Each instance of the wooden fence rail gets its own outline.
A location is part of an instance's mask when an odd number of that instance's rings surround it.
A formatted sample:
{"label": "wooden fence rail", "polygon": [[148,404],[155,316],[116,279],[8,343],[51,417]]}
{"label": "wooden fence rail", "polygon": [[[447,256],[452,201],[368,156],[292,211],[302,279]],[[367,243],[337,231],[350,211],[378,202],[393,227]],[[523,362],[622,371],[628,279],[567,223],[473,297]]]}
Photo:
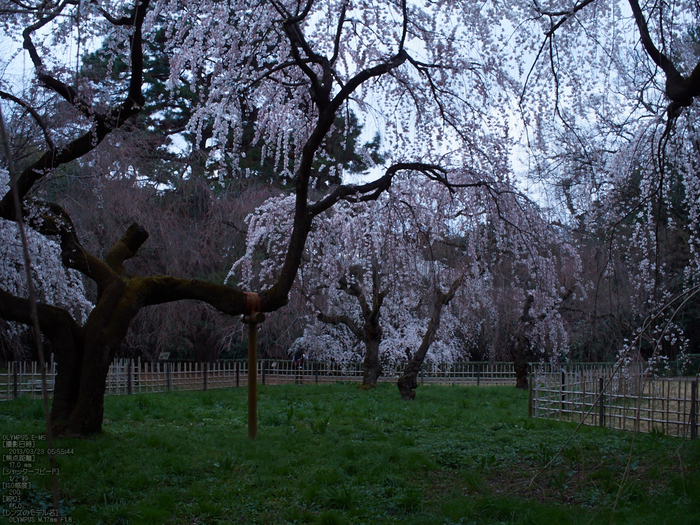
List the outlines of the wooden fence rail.
{"label": "wooden fence rail", "polygon": [[[530,417],[556,419],[612,428],[646,432],[661,431],[666,434],[696,438],[698,431],[698,382],[691,378],[646,378],[640,364],[618,370],[611,364],[580,364],[555,367],[535,363],[531,368],[528,410]],[[220,361],[212,363],[172,362],[146,362],[139,359],[118,359],[112,364],[107,378],[106,395],[112,395],[210,389],[247,386],[248,369],[247,360]],[[341,364],[337,363],[306,362],[301,366],[293,366],[290,360],[259,360],[257,376],[261,384],[359,382],[362,377],[362,363]],[[420,373],[421,384],[490,385],[514,385],[515,375],[512,363],[459,362],[450,364],[425,364]],[[41,379],[36,362],[10,362],[0,377],[0,401],[16,398],[22,395],[41,397]],[[386,366],[380,381],[395,382],[402,372],[404,363]],[[52,360],[47,366],[47,388],[52,394],[57,366]]]}
{"label": "wooden fence rail", "polygon": [[[165,361],[159,362],[142,361],[138,359],[117,359],[111,365],[106,384],[106,395],[164,392],[179,390],[203,390],[230,387],[247,386],[248,376],[248,364],[246,360],[219,361],[212,363],[174,362]],[[258,360],[257,379],[263,384],[308,383],[323,383],[360,381],[362,377],[362,363],[344,363],[304,362],[302,366],[293,366],[290,360]],[[515,374],[512,363],[459,362],[450,364],[425,363],[419,378],[422,384],[438,384],[511,385],[515,383]],[[0,400],[12,399],[22,395],[41,397],[41,379],[36,362],[8,362],[6,370],[0,376]],[[386,365],[379,381],[390,382],[396,381],[401,374],[405,364]],[[49,392],[53,392],[57,364],[52,361],[47,365],[47,384]]]}
{"label": "wooden fence rail", "polygon": [[602,365],[566,365],[554,368],[550,365],[532,365],[530,380],[529,411],[530,417],[579,422],[589,425],[644,432],[661,432],[665,434],[695,438],[698,430],[698,403],[697,380],[693,378],[651,378],[646,376],[641,363],[617,369],[612,364]]}

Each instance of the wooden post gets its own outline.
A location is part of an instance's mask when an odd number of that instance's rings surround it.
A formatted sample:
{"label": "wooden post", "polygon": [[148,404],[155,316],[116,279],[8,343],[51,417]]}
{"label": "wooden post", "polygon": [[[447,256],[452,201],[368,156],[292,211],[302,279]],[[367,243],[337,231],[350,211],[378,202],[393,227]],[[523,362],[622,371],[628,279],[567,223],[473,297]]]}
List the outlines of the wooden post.
{"label": "wooden post", "polygon": [[561,366],[561,395],[560,410],[559,415],[561,420],[562,416],[568,412],[567,391],[567,374],[563,366]]}
{"label": "wooden post", "polygon": [[599,426],[603,427],[605,424],[604,395],[603,393],[604,385],[604,378],[600,377],[599,380]]}
{"label": "wooden post", "polygon": [[528,381],[528,418],[532,418],[533,408],[533,381],[532,374],[529,374]]}
{"label": "wooden post", "polygon": [[208,366],[208,362],[205,361],[203,364],[203,390],[206,391],[208,386],[207,384]]}
{"label": "wooden post", "polygon": [[235,364],[235,373],[236,383],[236,387],[239,387],[240,366],[240,362],[236,361]]}
{"label": "wooden post", "polygon": [[130,396],[133,392],[132,378],[133,370],[133,360],[134,359],[130,358],[127,361],[127,392]]}
{"label": "wooden post", "polygon": [[18,361],[11,361],[13,372],[13,399],[17,399],[19,394],[19,389],[18,366]]}
{"label": "wooden post", "polygon": [[690,435],[693,440],[697,437],[697,381],[693,381],[691,384],[691,393],[690,420]]}
{"label": "wooden post", "polygon": [[257,436],[257,347],[257,326],[250,318],[248,322],[249,328],[248,357],[248,435],[249,439],[255,439]]}
{"label": "wooden post", "polygon": [[248,316],[244,316],[242,320],[249,326],[248,343],[248,435],[249,439],[256,439],[257,435],[257,324],[264,321],[265,315],[259,312],[254,312]]}

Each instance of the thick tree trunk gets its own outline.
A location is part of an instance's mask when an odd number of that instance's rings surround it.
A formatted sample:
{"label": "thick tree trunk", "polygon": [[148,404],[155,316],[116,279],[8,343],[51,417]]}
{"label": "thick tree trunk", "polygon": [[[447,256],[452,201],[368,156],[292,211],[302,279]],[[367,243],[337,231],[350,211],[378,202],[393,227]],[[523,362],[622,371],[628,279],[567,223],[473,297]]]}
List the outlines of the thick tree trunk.
{"label": "thick tree trunk", "polygon": [[365,340],[365,344],[366,352],[363,367],[363,380],[360,388],[364,390],[370,389],[376,387],[378,379],[382,374],[383,372],[381,364],[379,360],[379,348],[381,340],[381,332],[378,333],[380,334],[371,336]]}
{"label": "thick tree trunk", "polygon": [[[126,335],[130,323],[141,307],[184,299],[196,299],[205,301],[228,315],[240,315],[247,311],[246,294],[224,285],[218,285],[191,279],[178,279],[166,276],[143,277],[137,276],[124,277],[123,261],[134,256],[148,236],[144,229],[134,223],[112,248],[103,261],[84,251],[70,229],[64,236],[63,249],[64,263],[70,267],[77,267],[96,281],[99,289],[97,303],[83,326],[79,326],[64,309],[41,304],[37,305],[40,328],[55,354],[58,370],[51,413],[52,425],[56,434],[90,435],[101,431],[104,413],[104,396],[109,368]],[[0,289],[0,317],[31,325],[29,301],[12,295]]]}
{"label": "thick tree trunk", "polygon": [[[77,330],[60,330],[55,337],[49,337],[50,345],[54,353],[58,372],[55,378],[54,393],[51,411],[51,418],[54,436],[64,433],[71,413],[77,401],[80,387],[80,377],[82,366],[84,341],[81,329]],[[69,315],[65,313],[67,318],[74,324]],[[65,326],[70,326],[67,322]]]}
{"label": "thick tree trunk", "polygon": [[[72,409],[63,433],[68,434],[88,435],[101,432],[104,413],[104,399],[107,378],[111,364],[125,337],[130,323],[139,308],[138,303],[134,300],[128,285],[113,311],[101,310],[96,313],[94,311],[85,327],[86,331],[84,352],[84,356],[80,370],[78,396]],[[108,317],[104,319],[96,316]]]}
{"label": "thick tree trunk", "polygon": [[399,379],[397,383],[401,398],[406,401],[415,400],[415,391],[418,385],[417,378],[422,362],[414,361],[412,358],[405,370],[403,375]]}
{"label": "thick tree trunk", "polygon": [[93,361],[87,361],[82,369],[79,394],[62,434],[73,435],[89,435],[101,432],[104,414],[104,397],[109,366],[105,367],[102,363],[97,363]]}
{"label": "thick tree trunk", "polygon": [[515,346],[513,350],[514,369],[516,376],[516,388],[524,389],[528,389],[528,374],[529,368],[527,358],[530,345],[530,340],[526,333],[532,326],[534,320],[529,313],[535,298],[531,295],[528,295],[524,304],[519,326],[515,338]]}
{"label": "thick tree trunk", "polygon": [[[48,341],[48,347],[54,354],[58,369],[54,386],[54,394],[51,412],[51,419],[55,434],[61,434],[65,428],[69,417],[78,398],[83,354],[83,330],[64,309],[39,303],[37,307],[40,328],[44,336]],[[0,289],[0,317],[28,325],[32,324],[30,303],[28,299],[16,297]]]}
{"label": "thick tree trunk", "polygon": [[525,337],[522,336],[517,338],[516,343],[514,365],[514,369],[516,376],[516,388],[523,389],[528,389],[528,377],[529,367],[527,359],[527,350],[529,347],[529,340]]}

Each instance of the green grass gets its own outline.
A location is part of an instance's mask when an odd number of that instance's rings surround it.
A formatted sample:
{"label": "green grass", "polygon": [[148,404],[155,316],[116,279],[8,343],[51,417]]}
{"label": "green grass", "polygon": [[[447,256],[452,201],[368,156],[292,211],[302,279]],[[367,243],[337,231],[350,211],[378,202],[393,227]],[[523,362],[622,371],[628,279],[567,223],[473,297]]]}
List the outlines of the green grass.
{"label": "green grass", "polygon": [[[392,524],[628,524],[700,524],[700,442],[686,442],[660,434],[638,435],[583,427],[548,469],[533,481],[533,476],[552,460],[574,430],[573,424],[527,419],[526,394],[512,388],[420,387],[416,402],[402,402],[394,385],[383,385],[370,392],[359,391],[355,385],[259,387],[259,439],[247,440],[246,389],[111,397],[106,399],[104,433],[91,439],[60,439],[55,446],[75,451],[58,457],[59,482],[64,511],[77,524],[225,524],[229,523]],[[0,405],[0,434],[40,434],[43,424],[40,401],[21,399]],[[50,505],[50,476],[32,473],[21,498],[27,509]],[[39,455],[34,467],[48,467],[46,456]]]}

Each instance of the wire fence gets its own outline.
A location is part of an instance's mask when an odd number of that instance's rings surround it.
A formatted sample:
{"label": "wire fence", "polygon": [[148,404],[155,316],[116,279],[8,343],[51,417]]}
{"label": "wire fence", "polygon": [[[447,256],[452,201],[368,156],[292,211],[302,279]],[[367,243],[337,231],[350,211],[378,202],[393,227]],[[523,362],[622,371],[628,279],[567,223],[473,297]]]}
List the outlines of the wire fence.
{"label": "wire fence", "polygon": [[[137,359],[118,359],[112,363],[106,380],[106,395],[115,395],[210,389],[248,386],[248,360],[225,360],[209,363],[159,361],[154,362]],[[272,385],[295,383],[299,384],[312,383],[316,384],[361,381],[363,374],[363,363],[348,363],[304,362],[296,364],[289,360],[258,360],[257,365],[257,378],[259,383]],[[458,362],[449,364],[425,363],[419,375],[419,383],[424,384],[485,385],[514,385],[515,373],[512,363]],[[0,400],[14,399],[22,395],[41,397],[41,377],[37,362],[8,362],[0,378]],[[379,382],[395,382],[403,372],[404,362],[385,366]],[[56,362],[51,361],[47,366],[47,389],[52,393],[57,370]]]}
{"label": "wire fence", "polygon": [[698,433],[698,386],[696,377],[654,378],[648,377],[642,364],[616,368],[613,364],[580,364],[555,367],[539,364],[531,367],[529,402],[528,408],[530,417],[578,422],[588,425],[642,432],[657,432],[694,439]]}

